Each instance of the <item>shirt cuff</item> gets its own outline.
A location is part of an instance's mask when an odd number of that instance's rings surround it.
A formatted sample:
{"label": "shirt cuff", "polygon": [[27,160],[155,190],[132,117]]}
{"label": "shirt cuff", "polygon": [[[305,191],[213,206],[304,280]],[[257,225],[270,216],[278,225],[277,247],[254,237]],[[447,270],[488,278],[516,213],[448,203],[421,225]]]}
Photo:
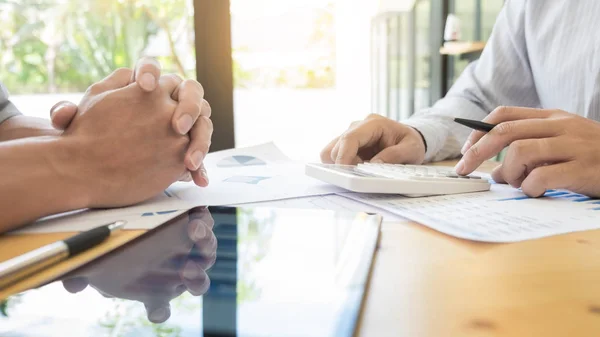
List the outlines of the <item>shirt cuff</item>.
{"label": "shirt cuff", "polygon": [[433,161],[435,156],[440,152],[444,143],[445,134],[443,125],[434,119],[418,117],[414,117],[401,121],[401,123],[412,127],[416,129],[420,132],[426,143],[425,163]]}
{"label": "shirt cuff", "polygon": [[2,123],[10,118],[14,117],[15,116],[21,115],[21,114],[17,108],[9,101],[4,104],[0,104],[0,123]]}

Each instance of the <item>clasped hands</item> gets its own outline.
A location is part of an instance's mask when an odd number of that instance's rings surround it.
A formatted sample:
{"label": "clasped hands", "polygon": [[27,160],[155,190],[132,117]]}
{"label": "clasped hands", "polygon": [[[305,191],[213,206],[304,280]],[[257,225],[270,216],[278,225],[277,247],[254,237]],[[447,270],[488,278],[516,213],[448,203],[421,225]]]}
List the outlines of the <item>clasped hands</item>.
{"label": "clasped hands", "polygon": [[208,176],[202,161],[209,150],[213,130],[210,104],[203,98],[204,91],[201,85],[193,80],[182,80],[179,76],[170,74],[161,76],[160,66],[155,59],[145,58],[137,63],[134,70],[125,68],[119,69],[89,88],[78,105],[68,102],[59,102],[50,111],[53,127],[64,131],[61,136],[67,141],[63,163],[56,163],[69,181],[82,182],[77,186],[86,186],[81,193],[81,197],[86,199],[86,207],[116,207],[143,201],[159,193],[176,180],[194,181],[198,186],[204,187],[208,185]]}

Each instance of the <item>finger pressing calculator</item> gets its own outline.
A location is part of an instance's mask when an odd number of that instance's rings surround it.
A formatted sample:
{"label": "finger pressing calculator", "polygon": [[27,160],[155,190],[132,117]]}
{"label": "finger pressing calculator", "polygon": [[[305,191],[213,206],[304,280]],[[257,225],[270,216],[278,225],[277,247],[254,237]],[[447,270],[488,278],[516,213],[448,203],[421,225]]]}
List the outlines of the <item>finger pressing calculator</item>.
{"label": "finger pressing calculator", "polygon": [[305,173],[309,176],[354,192],[369,193],[400,194],[411,196],[455,194],[490,190],[491,183],[479,173],[464,176],[456,174],[452,168],[436,166],[389,164],[383,164],[367,163],[355,165],[343,165],[310,163],[306,165]]}

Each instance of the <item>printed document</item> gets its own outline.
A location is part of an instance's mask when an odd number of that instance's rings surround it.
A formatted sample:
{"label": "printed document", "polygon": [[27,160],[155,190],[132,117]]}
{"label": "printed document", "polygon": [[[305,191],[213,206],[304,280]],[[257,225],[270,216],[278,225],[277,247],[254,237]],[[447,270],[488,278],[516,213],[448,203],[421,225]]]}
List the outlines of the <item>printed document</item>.
{"label": "printed document", "polygon": [[345,196],[405,217],[444,233],[461,238],[478,241],[506,243],[540,238],[554,235],[600,228],[600,200],[561,190],[548,190],[543,198],[529,198],[520,191],[507,185],[493,184],[490,191],[455,195],[437,196],[421,198],[409,198],[398,196],[350,193],[344,193]]}

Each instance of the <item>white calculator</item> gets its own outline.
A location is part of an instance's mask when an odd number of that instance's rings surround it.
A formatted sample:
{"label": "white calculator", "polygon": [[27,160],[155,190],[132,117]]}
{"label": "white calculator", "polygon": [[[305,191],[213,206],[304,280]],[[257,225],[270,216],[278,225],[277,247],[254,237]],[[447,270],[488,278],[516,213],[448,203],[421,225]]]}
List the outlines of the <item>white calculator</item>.
{"label": "white calculator", "polygon": [[491,185],[489,181],[480,174],[476,173],[465,176],[458,175],[452,168],[437,166],[388,164],[380,164],[368,163],[355,165],[340,165],[311,163],[306,165],[305,173],[309,176],[354,192],[369,193],[400,194],[411,196],[439,195],[485,191],[489,190]]}

